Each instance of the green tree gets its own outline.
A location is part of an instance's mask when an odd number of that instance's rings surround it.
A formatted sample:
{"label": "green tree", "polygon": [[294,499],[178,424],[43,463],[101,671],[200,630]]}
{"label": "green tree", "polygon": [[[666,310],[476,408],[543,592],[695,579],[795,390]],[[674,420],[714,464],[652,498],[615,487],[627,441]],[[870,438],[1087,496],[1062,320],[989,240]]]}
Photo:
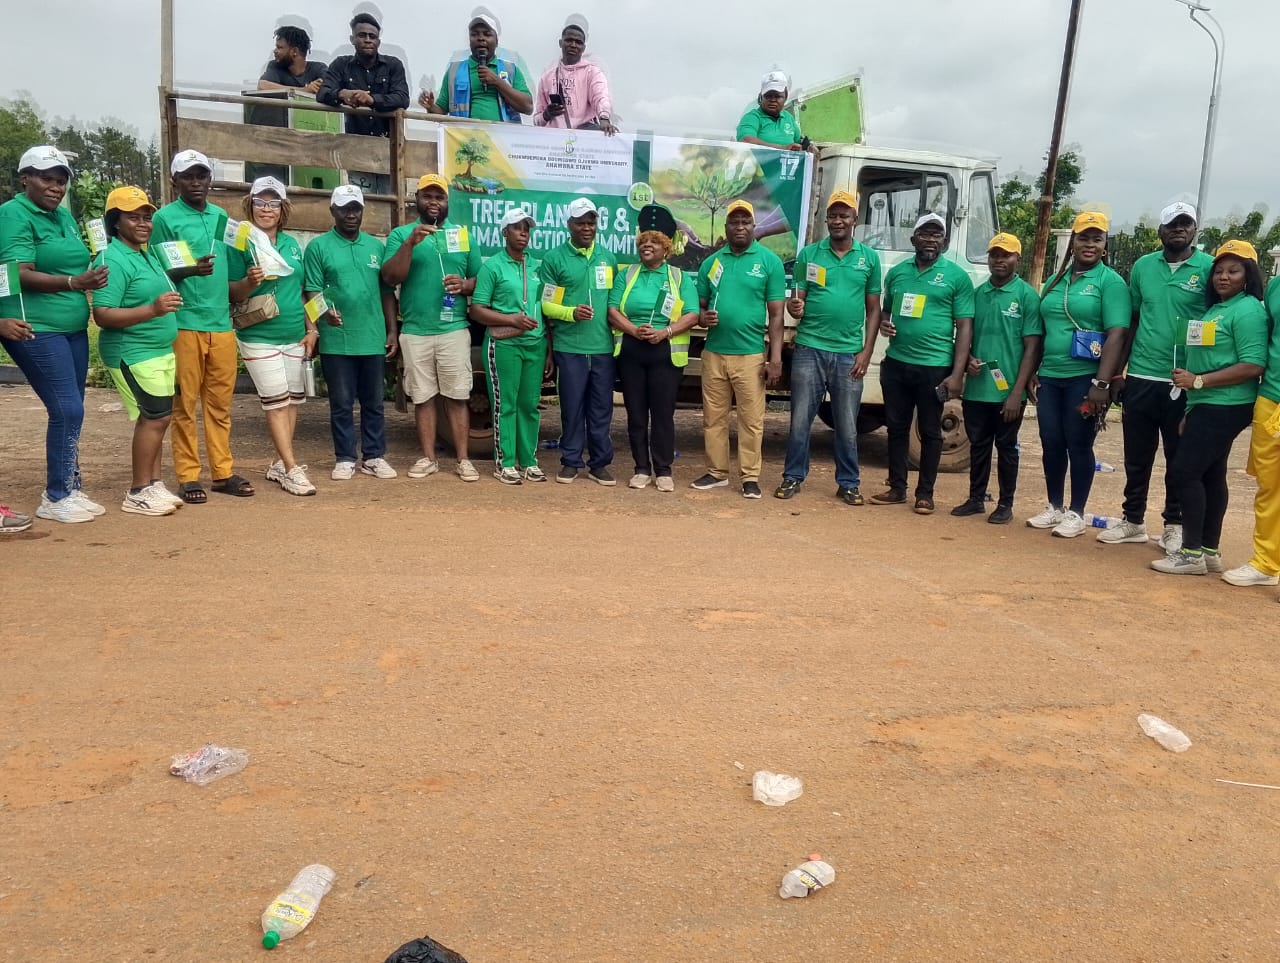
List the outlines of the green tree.
{"label": "green tree", "polygon": [[689,195],[708,209],[710,220],[708,244],[713,246],[716,242],[715,215],[734,199],[742,196],[751,182],[751,177],[742,175],[740,170],[736,172],[724,168],[714,171],[695,171],[684,178],[686,189]]}
{"label": "green tree", "polygon": [[455,163],[467,165],[463,175],[463,179],[472,179],[472,173],[474,165],[483,165],[489,162],[489,152],[487,146],[473,138],[463,143],[455,152]]}
{"label": "green tree", "polygon": [[[1023,179],[1023,175],[1015,174],[1001,183],[997,196],[997,207],[1001,230],[1016,235],[1021,242],[1024,252],[1021,271],[1026,272],[1030,266],[1039,211],[1039,201],[1043,192],[1044,174],[1040,175],[1033,184]],[[1053,195],[1054,199],[1050,223],[1051,229],[1067,229],[1077,213],[1071,203],[1082,180],[1085,168],[1083,157],[1078,148],[1073,147],[1059,155]],[[1051,242],[1048,253],[1051,260],[1054,252]]]}
{"label": "green tree", "polygon": [[1280,246],[1280,217],[1274,221],[1266,228],[1267,211],[1257,208],[1242,218],[1232,216],[1223,227],[1206,226],[1201,229],[1199,243],[1204,250],[1214,252],[1225,240],[1236,239],[1248,241],[1258,252],[1260,265],[1266,274],[1270,274],[1275,261],[1268,252],[1273,248]]}
{"label": "green tree", "polygon": [[9,200],[21,190],[17,167],[22,154],[31,147],[46,144],[49,140],[41,114],[28,93],[20,91],[14,100],[0,100],[0,203]]}

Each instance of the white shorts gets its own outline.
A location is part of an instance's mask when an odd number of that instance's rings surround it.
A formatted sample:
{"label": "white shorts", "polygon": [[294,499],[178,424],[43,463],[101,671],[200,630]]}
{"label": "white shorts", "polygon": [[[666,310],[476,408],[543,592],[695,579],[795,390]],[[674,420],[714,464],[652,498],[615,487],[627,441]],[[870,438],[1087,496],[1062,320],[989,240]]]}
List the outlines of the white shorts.
{"label": "white shorts", "polygon": [[473,373],[471,361],[471,338],[469,330],[464,329],[439,335],[419,335],[400,333],[399,340],[403,360],[406,392],[415,405],[424,404],[439,394],[450,400],[468,400],[473,386]]}
{"label": "white shorts", "polygon": [[238,341],[241,355],[247,370],[253,381],[263,410],[274,410],[305,403],[305,393],[303,375],[303,365],[306,359],[306,347],[298,343],[279,345]]}

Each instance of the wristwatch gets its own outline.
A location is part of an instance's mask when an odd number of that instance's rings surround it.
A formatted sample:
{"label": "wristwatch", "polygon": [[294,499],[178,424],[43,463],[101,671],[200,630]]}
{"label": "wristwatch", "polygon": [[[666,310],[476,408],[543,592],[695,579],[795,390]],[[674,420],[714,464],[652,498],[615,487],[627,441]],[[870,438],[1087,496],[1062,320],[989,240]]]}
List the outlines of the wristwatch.
{"label": "wristwatch", "polygon": [[1197,374],[1192,383],[1192,389],[1199,390],[1204,387],[1204,380],[1203,375]]}
{"label": "wristwatch", "polygon": [[1111,382],[1094,378],[1090,380],[1093,387],[1103,390],[1109,390]]}

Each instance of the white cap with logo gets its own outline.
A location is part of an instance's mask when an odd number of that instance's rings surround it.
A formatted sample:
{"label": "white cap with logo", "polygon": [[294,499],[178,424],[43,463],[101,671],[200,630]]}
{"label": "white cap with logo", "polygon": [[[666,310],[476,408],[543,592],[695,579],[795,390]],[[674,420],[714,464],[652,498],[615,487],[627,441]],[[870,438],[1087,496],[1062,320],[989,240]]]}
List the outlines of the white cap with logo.
{"label": "white cap with logo", "polygon": [[287,195],[285,185],[275,177],[271,176],[265,176],[256,179],[252,184],[250,192],[251,196],[255,196],[268,191],[275,193],[281,200],[286,199]]}
{"label": "white cap with logo", "polygon": [[468,23],[468,29],[478,23],[484,23],[497,35],[501,34],[500,26],[500,22],[494,14],[484,6],[480,6],[475,9]]}
{"label": "white cap with logo", "polygon": [[65,154],[55,147],[46,145],[34,147],[24,152],[20,159],[17,170],[21,171],[28,170],[47,171],[61,168],[66,170],[69,176],[73,173],[69,161]]}
{"label": "white cap with logo", "polygon": [[1196,209],[1191,205],[1184,202],[1177,202],[1164,208],[1160,214],[1160,226],[1167,226],[1180,216],[1187,216],[1194,222],[1198,222]]}
{"label": "white cap with logo", "polygon": [[362,207],[366,204],[361,189],[355,185],[348,184],[336,187],[331,194],[331,206],[342,207],[355,203]]}
{"label": "white cap with logo", "polygon": [[598,210],[591,200],[584,197],[579,197],[570,203],[567,209],[568,218],[579,218],[591,214],[598,214]]}
{"label": "white cap with logo", "polygon": [[946,228],[946,222],[944,218],[935,212],[929,212],[920,217],[916,222],[913,229],[913,233],[917,232],[924,226],[932,223],[940,226],[945,234]]}
{"label": "white cap with logo", "polygon": [[195,150],[184,150],[174,156],[170,165],[171,174],[179,174],[193,167],[201,166],[208,170],[212,171],[212,166],[205,154]]}
{"label": "white cap with logo", "polygon": [[780,92],[785,93],[789,87],[789,81],[786,73],[780,70],[774,70],[764,75],[761,81],[760,94],[771,92]]}
{"label": "white cap with logo", "polygon": [[504,215],[500,223],[500,228],[505,229],[513,225],[528,221],[532,221],[533,219],[529,211],[521,207],[511,207]]}

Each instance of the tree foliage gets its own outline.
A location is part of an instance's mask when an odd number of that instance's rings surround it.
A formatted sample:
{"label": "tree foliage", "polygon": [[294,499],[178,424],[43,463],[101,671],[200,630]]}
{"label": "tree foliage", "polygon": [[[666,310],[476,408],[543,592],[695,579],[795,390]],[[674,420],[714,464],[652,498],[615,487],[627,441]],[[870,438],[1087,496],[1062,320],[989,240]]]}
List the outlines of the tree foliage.
{"label": "tree foliage", "polygon": [[[997,207],[1001,230],[1016,235],[1022,243],[1024,254],[1022,269],[1024,274],[1030,267],[1038,216],[1039,204],[1045,180],[1043,172],[1032,185],[1015,174],[1002,182],[997,197]],[[1051,228],[1069,228],[1076,212],[1072,202],[1083,178],[1085,166],[1082,154],[1077,147],[1059,154],[1053,194],[1054,200],[1050,223]],[[1048,255],[1052,258],[1053,248],[1051,243]]]}

